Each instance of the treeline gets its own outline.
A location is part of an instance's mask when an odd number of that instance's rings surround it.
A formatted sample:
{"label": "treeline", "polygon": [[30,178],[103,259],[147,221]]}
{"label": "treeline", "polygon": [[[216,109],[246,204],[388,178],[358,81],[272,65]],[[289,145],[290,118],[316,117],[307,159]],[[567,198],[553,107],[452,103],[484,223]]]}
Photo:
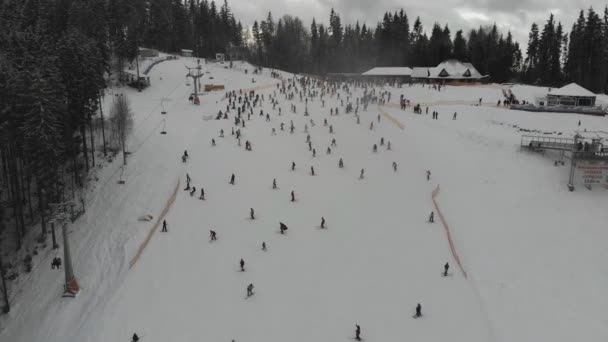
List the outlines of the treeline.
{"label": "treeline", "polygon": [[270,12],[262,22],[255,21],[252,28],[250,50],[253,61],[262,65],[291,71],[324,74],[330,72],[361,72],[376,66],[413,66],[428,67],[435,66],[446,59],[455,58],[465,62],[472,62],[482,74],[489,74],[494,82],[503,82],[515,78],[520,72],[522,57],[518,43],[514,41],[510,32],[504,35],[498,31],[496,25],[474,29],[465,34],[462,30],[457,31],[453,38],[447,24],[442,27],[437,23],[433,26],[429,38],[418,16],[411,27],[406,12],[402,10],[393,13],[387,12],[375,27],[370,27],[366,24],[344,25],[339,15],[332,8],[328,24],[317,23],[314,19],[308,28],[298,17],[284,16],[275,22]]}
{"label": "treeline", "polygon": [[608,88],[608,6],[604,11],[602,19],[591,7],[586,14],[581,11],[569,34],[565,32],[561,23],[556,23],[552,13],[541,30],[535,22],[532,26],[529,35],[527,54],[522,74],[522,78],[525,82],[549,86],[558,86],[565,83],[574,82],[596,93],[605,93]]}

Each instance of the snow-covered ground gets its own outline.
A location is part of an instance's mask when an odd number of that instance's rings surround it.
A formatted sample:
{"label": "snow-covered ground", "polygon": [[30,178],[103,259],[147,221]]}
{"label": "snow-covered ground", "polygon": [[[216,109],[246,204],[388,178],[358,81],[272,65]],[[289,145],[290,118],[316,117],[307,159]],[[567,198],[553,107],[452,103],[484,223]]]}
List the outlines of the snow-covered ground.
{"label": "snow-covered ground", "polygon": [[[116,93],[128,94],[136,117],[125,186],[116,184],[121,171],[119,159],[100,172],[100,180],[90,194],[88,212],[70,228],[75,272],[83,291],[75,299],[61,298],[63,273],[40,268],[17,296],[11,314],[0,319],[0,341],[128,341],[135,331],[146,341],[352,341],[356,324],[360,324],[365,341],[415,340],[420,341],[604,341],[608,339],[607,242],[608,195],[603,188],[566,190],[568,166],[555,167],[550,158],[519,151],[521,133],[513,126],[570,136],[578,129],[608,131],[608,119],[578,115],[517,112],[493,106],[503,96],[500,87],[447,87],[441,92],[422,87],[384,88],[393,94],[378,123],[379,107],[371,104],[358,125],[336,97],[327,97],[325,109],[317,98],[308,103],[309,118],[303,116],[305,104],[295,95],[297,114],[290,113],[290,103],[277,89],[267,69],[262,75],[252,75],[253,67],[237,64],[232,71],[219,64],[204,65],[209,73],[201,83],[224,84],[228,90],[256,88],[266,98],[242,130],[243,147],[232,135],[234,109],[229,120],[202,120],[227,108],[223,91],[203,95],[200,107],[189,104],[184,64],[192,66],[195,60],[181,59],[157,64],[150,73],[152,85],[141,93],[123,87],[107,94],[106,112]],[[156,232],[133,268],[128,265],[155,222],[138,222],[142,214],[158,216],[179,180],[182,186],[166,217],[169,233]],[[441,189],[436,199],[451,230],[453,242],[468,277],[458,270],[441,222],[426,223],[433,206],[430,193],[439,184]],[[401,93],[413,103],[422,103],[439,112],[439,120],[397,108]],[[194,198],[182,190],[187,172],[198,192]],[[543,89],[516,86],[513,90],[520,99]],[[306,143],[305,123],[317,154],[313,159]],[[422,304],[423,319],[412,319],[417,302]],[[276,91],[280,103],[274,111],[268,97]],[[255,285],[255,296],[245,299],[247,284]],[[441,277],[445,261],[451,263],[450,277]],[[279,221],[290,227],[285,235],[279,234]],[[183,165],[180,156],[187,149],[191,160]],[[217,231],[218,241],[209,243],[210,229]],[[378,144],[381,138],[391,142],[392,151]],[[200,187],[205,187],[206,201],[197,199]],[[254,151],[244,151],[245,139],[251,141]],[[329,116],[330,107],[339,107],[339,116]],[[247,271],[240,273],[238,263],[243,257]],[[249,208],[255,209],[256,220],[249,220]],[[270,123],[258,114],[262,110],[270,115]],[[232,173],[236,174],[236,185],[227,184]],[[294,134],[288,133],[291,119],[296,127]],[[329,229],[318,228],[323,216]],[[162,98],[168,115],[160,115]],[[338,143],[326,154],[332,138]],[[322,123],[326,117],[335,134]],[[431,182],[426,180],[426,170],[432,170]],[[482,97],[484,106],[471,106]],[[360,169],[365,168],[365,179],[359,179]],[[262,241],[267,243],[268,252],[261,251]],[[355,96],[361,96],[362,89],[353,89]],[[271,189],[275,177],[279,190]],[[293,189],[297,201],[289,201]],[[346,167],[337,168],[341,157]]]}

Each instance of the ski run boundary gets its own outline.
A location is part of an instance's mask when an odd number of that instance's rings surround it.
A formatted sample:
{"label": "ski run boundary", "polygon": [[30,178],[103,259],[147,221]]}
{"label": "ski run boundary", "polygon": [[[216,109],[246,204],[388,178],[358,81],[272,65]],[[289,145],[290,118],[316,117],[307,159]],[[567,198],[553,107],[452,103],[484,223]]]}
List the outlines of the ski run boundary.
{"label": "ski run boundary", "polygon": [[436,197],[439,195],[440,188],[438,184],[432,192],[432,199],[435,209],[446,232],[446,234],[453,258],[455,259],[465,279],[468,278],[467,274],[462,264],[456,249],[452,238],[450,229],[437,203]]}
{"label": "ski run boundary", "polygon": [[180,187],[180,180],[178,179],[177,183],[174,189],[172,194],[167,201],[164,207],[154,225],[153,225],[144,241],[141,243],[135,255],[131,260],[129,264],[129,270],[136,264],[144,250],[146,248],[154,233],[172,206],[176,198],[177,193]]}

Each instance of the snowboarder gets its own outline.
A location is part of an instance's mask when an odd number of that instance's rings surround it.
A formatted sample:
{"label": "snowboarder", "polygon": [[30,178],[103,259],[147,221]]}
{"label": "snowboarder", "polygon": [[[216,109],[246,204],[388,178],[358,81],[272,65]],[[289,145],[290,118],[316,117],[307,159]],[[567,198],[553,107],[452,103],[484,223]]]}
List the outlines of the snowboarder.
{"label": "snowboarder", "polygon": [[392,164],[392,166],[394,170],[394,172],[397,172],[397,163],[394,161]]}
{"label": "snowboarder", "polygon": [[324,217],[322,217],[321,222],[320,228],[324,229],[326,228],[325,225],[325,221]]}
{"label": "snowboarder", "polygon": [[253,220],[255,219],[254,210],[253,208],[250,208],[250,219]]}
{"label": "snowboarder", "polygon": [[253,296],[254,292],[253,291],[254,287],[253,284],[250,283],[247,287],[247,297],[249,297]]}
{"label": "snowboarder", "polygon": [[360,336],[361,333],[361,329],[359,325],[357,323],[356,326],[356,333],[355,331],[356,337],[354,338],[358,341],[361,341],[362,340]]}
{"label": "snowboarder", "polygon": [[292,165],[291,170],[294,171],[295,171],[295,169],[296,165],[294,161],[292,161]]}
{"label": "snowboarder", "polygon": [[161,231],[162,232],[168,232],[167,228],[167,224],[166,220],[163,220],[163,225]]}
{"label": "snowboarder", "polygon": [[432,210],[429,217],[429,223],[434,223],[434,213]]}
{"label": "snowboarder", "polygon": [[426,173],[427,175],[427,181],[430,181],[431,173],[430,169],[429,171],[428,169]]}
{"label": "snowboarder", "polygon": [[276,179],[277,178],[273,179],[273,187],[271,188],[276,189],[277,189]]}
{"label": "snowboarder", "polygon": [[344,159],[340,158],[339,163],[339,168],[343,168],[344,166],[343,160]]}
{"label": "snowboarder", "polygon": [[285,231],[289,229],[288,228],[285,224],[280,222],[280,233],[283,234],[284,234]]}
{"label": "snowboarder", "polygon": [[215,241],[217,240],[216,233],[214,230],[210,230],[210,241]]}
{"label": "snowboarder", "polygon": [[266,244],[264,241],[262,244],[262,251],[266,252],[267,250]]}
{"label": "snowboarder", "polygon": [[244,267],[245,263],[243,259],[241,258],[240,262],[240,266],[241,272],[244,272],[245,271]]}
{"label": "snowboarder", "polygon": [[139,337],[135,332],[132,337],[132,342],[137,342],[141,339]]}
{"label": "snowboarder", "polygon": [[291,191],[291,202],[295,202],[295,195],[294,191]]}
{"label": "snowboarder", "polygon": [[448,276],[449,264],[447,261],[446,264],[444,266],[444,271],[443,275],[444,277]]}
{"label": "snowboarder", "polygon": [[421,304],[419,302],[416,307],[416,312],[415,317],[418,318],[422,316],[421,308]]}
{"label": "snowboarder", "polygon": [[199,198],[201,200],[205,200],[205,195],[204,188],[201,188],[201,190]]}
{"label": "snowboarder", "polygon": [[362,167],[360,174],[360,179],[363,179],[364,177],[364,170]]}

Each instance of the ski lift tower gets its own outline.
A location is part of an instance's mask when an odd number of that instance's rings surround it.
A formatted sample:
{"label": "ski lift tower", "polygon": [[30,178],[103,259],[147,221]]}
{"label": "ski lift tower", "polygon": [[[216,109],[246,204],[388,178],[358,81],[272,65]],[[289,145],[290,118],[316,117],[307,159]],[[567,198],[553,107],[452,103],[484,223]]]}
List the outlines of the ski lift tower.
{"label": "ski lift tower", "polygon": [[185,66],[188,70],[188,74],[186,75],[187,79],[189,77],[193,79],[194,87],[194,96],[193,103],[199,106],[200,102],[198,95],[198,87],[199,79],[203,77],[202,67],[199,61],[196,67],[191,67]]}
{"label": "ski lift tower", "polygon": [[51,204],[50,205],[55,208],[55,213],[54,221],[60,223],[62,227],[62,231],[64,248],[64,259],[65,281],[63,297],[74,297],[80,292],[80,288],[76,278],[74,275],[67,231],[67,224],[71,221],[70,216],[68,213],[68,209],[75,205],[71,200],[67,202]]}

